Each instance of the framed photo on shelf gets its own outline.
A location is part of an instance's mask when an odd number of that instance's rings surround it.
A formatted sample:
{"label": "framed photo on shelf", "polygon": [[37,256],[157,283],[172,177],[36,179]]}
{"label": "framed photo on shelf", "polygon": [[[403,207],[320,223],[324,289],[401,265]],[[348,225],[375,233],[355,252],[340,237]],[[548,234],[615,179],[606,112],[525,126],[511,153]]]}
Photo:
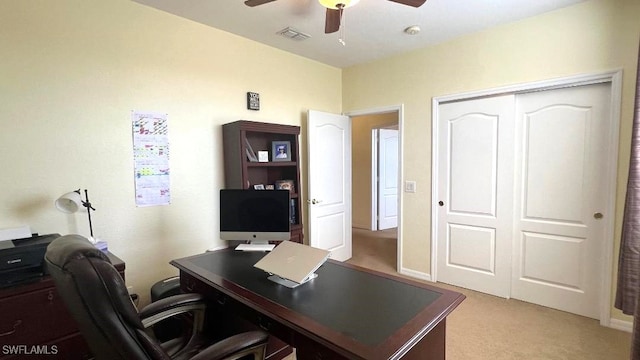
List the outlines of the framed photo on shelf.
{"label": "framed photo on shelf", "polygon": [[262,184],[257,184],[253,185],[254,190],[265,190],[265,186]]}
{"label": "framed photo on shelf", "polygon": [[293,180],[277,180],[275,183],[275,189],[280,190],[289,190],[291,194],[292,193],[295,193],[295,189],[294,182]]}
{"label": "framed photo on shelf", "polygon": [[274,190],[275,188],[273,184],[267,184],[266,186],[265,184],[265,189],[268,190]]}
{"label": "framed photo on shelf", "polygon": [[291,161],[291,146],[290,141],[272,141],[272,161],[276,162],[277,161]]}
{"label": "framed photo on shelf", "polygon": [[258,151],[258,162],[268,162],[268,151]]}

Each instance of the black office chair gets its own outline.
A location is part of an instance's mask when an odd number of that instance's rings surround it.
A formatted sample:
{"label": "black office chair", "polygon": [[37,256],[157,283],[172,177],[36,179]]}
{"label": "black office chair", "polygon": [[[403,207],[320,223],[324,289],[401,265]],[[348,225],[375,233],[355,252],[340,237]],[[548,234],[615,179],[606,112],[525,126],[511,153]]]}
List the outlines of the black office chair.
{"label": "black office chair", "polygon": [[[96,359],[114,360],[153,359],[189,359],[198,360],[202,359],[229,360],[250,356],[256,359],[264,359],[268,335],[260,331],[246,332],[232,336],[210,345],[200,331],[204,321],[204,298],[198,294],[181,294],[154,302],[138,312],[131,300],[123,280],[106,255],[96,248],[84,237],[77,235],[66,235],[54,240],[48,247],[45,256],[46,266],[56,285],[57,290],[69,311],[77,322],[82,333]],[[189,311],[194,311],[194,332],[187,343],[176,350],[175,344],[161,344],[145,329],[166,318]]]}

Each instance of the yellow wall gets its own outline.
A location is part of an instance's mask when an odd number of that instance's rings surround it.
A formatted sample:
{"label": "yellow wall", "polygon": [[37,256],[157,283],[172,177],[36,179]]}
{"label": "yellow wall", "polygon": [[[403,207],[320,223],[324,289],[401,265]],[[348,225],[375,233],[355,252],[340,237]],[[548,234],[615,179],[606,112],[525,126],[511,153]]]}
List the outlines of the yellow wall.
{"label": "yellow wall", "polygon": [[[146,300],[151,285],[157,280],[178,273],[168,263],[171,259],[191,255],[222,244],[218,236],[218,191],[223,185],[221,124],[241,119],[301,125],[302,115],[309,108],[333,112],[341,112],[341,70],[312,61],[125,0],[34,0],[4,1],[0,2],[0,162],[2,169],[0,186],[0,229],[27,224],[38,233],[79,233],[88,237],[87,213],[68,215],[54,209],[53,202],[61,194],[80,187],[87,188],[96,211],[93,215],[94,234],[108,242],[109,248],[126,262],[128,283]],[[130,110],[167,112],[169,120],[171,183],[171,206],[135,207]],[[258,112],[246,110],[246,91],[260,92],[262,109]]]}
{"label": "yellow wall", "polygon": [[[432,97],[573,75],[623,69],[623,84],[615,234],[616,249],[613,257],[617,257],[628,166],[634,90],[640,31],[640,0],[593,0],[539,16],[467,36],[445,43],[387,59],[346,69],[343,74],[343,103],[345,112],[390,105],[404,104],[403,148],[404,152],[404,179],[417,181],[417,193],[403,193],[403,242],[402,261],[405,268],[424,274],[430,274],[431,224],[431,101]],[[623,317],[615,311],[614,317]]]}
{"label": "yellow wall", "polygon": [[371,169],[372,165],[372,133],[373,129],[391,126],[398,126],[398,113],[394,111],[390,113],[375,114],[352,117],[352,226],[360,228],[371,229],[371,217],[372,209],[371,205],[372,199],[371,194],[372,190],[371,181],[372,173]]}

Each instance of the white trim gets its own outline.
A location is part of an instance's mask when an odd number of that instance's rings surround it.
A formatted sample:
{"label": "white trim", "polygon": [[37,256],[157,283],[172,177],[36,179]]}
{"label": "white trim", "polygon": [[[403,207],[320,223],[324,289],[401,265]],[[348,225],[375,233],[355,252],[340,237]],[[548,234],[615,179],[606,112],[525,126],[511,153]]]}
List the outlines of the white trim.
{"label": "white trim", "polygon": [[610,320],[609,318],[609,323],[608,327],[612,328],[613,329],[619,330],[631,333],[633,329],[633,322],[629,321],[622,320],[616,319],[611,318]]}
{"label": "white trim", "polygon": [[[604,210],[604,214],[612,214],[604,217],[605,238],[602,247],[603,259],[601,275],[602,279],[600,293],[601,304],[600,315],[600,324],[604,326],[615,326],[610,318],[611,308],[611,299],[610,292],[612,283],[614,236],[614,222],[618,155],[619,147],[619,133],[622,81],[622,70],[618,69],[601,73],[583,74],[528,83],[512,85],[477,91],[434,97],[432,101],[432,173],[431,238],[431,276],[436,283],[437,279],[437,206],[437,190],[439,186],[437,179],[438,159],[438,121],[439,117],[438,108],[441,103],[465,100],[476,98],[529,92],[609,82],[611,83],[610,114],[611,125],[608,140],[609,151],[608,155],[608,172],[605,183],[608,200]],[[619,320],[616,324],[620,324]]]}
{"label": "white trim", "polygon": [[611,74],[611,97],[610,118],[611,124],[608,142],[609,150],[608,167],[607,172],[608,176],[605,179],[605,185],[607,197],[607,203],[605,208],[606,214],[610,214],[604,224],[604,229],[605,237],[602,246],[603,261],[602,268],[600,322],[602,326],[609,326],[608,321],[611,315],[611,296],[613,263],[614,236],[615,226],[614,222],[617,179],[617,169],[619,153],[619,131],[621,111],[622,91],[622,69]]}
{"label": "white trim", "polygon": [[438,173],[437,169],[439,168],[438,157],[438,151],[439,143],[438,141],[439,137],[438,133],[439,105],[440,101],[438,97],[434,97],[432,100],[432,131],[431,162],[432,166],[431,171],[432,184],[431,195],[432,202],[431,209],[431,276],[434,282],[437,282],[437,245],[438,233],[437,229],[438,219],[438,190],[440,186],[438,182]]}
{"label": "white trim", "polygon": [[544,90],[548,90],[560,88],[611,82],[619,74],[621,79],[622,69],[605,72],[590,74],[581,74],[573,76],[564,77],[506,86],[476,91],[434,97],[433,100],[436,104],[464,100],[475,98],[511,94],[516,94]]}
{"label": "white trim", "polygon": [[[343,114],[350,117],[375,114],[380,114],[394,112],[398,112],[398,141],[399,145],[398,156],[398,173],[399,179],[398,184],[404,184],[404,169],[403,165],[404,161],[403,139],[404,121],[404,104],[374,108],[347,112]],[[397,260],[396,269],[399,273],[401,268],[403,270],[402,264],[403,242],[402,219],[403,200],[404,194],[399,185],[398,200],[398,216],[397,239]]]}
{"label": "white trim", "polygon": [[379,128],[373,128],[371,134],[371,196],[372,201],[371,204],[370,225],[372,231],[376,231],[379,229],[378,214],[378,188],[379,184],[378,175],[379,171],[378,154]]}
{"label": "white trim", "polygon": [[401,274],[415,278],[426,281],[433,282],[431,275],[423,272],[421,272],[406,268],[400,268],[398,272]]}

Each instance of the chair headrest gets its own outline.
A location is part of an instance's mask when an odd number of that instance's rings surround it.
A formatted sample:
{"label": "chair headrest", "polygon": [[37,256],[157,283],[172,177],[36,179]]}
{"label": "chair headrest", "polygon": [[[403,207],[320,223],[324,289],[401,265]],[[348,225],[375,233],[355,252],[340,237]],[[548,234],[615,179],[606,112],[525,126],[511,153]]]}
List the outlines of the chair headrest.
{"label": "chair headrest", "polygon": [[69,262],[75,260],[85,258],[98,258],[111,263],[105,253],[98,249],[87,239],[80,235],[72,234],[59,237],[53,241],[48,245],[46,254],[47,260],[51,264],[64,269]]}

